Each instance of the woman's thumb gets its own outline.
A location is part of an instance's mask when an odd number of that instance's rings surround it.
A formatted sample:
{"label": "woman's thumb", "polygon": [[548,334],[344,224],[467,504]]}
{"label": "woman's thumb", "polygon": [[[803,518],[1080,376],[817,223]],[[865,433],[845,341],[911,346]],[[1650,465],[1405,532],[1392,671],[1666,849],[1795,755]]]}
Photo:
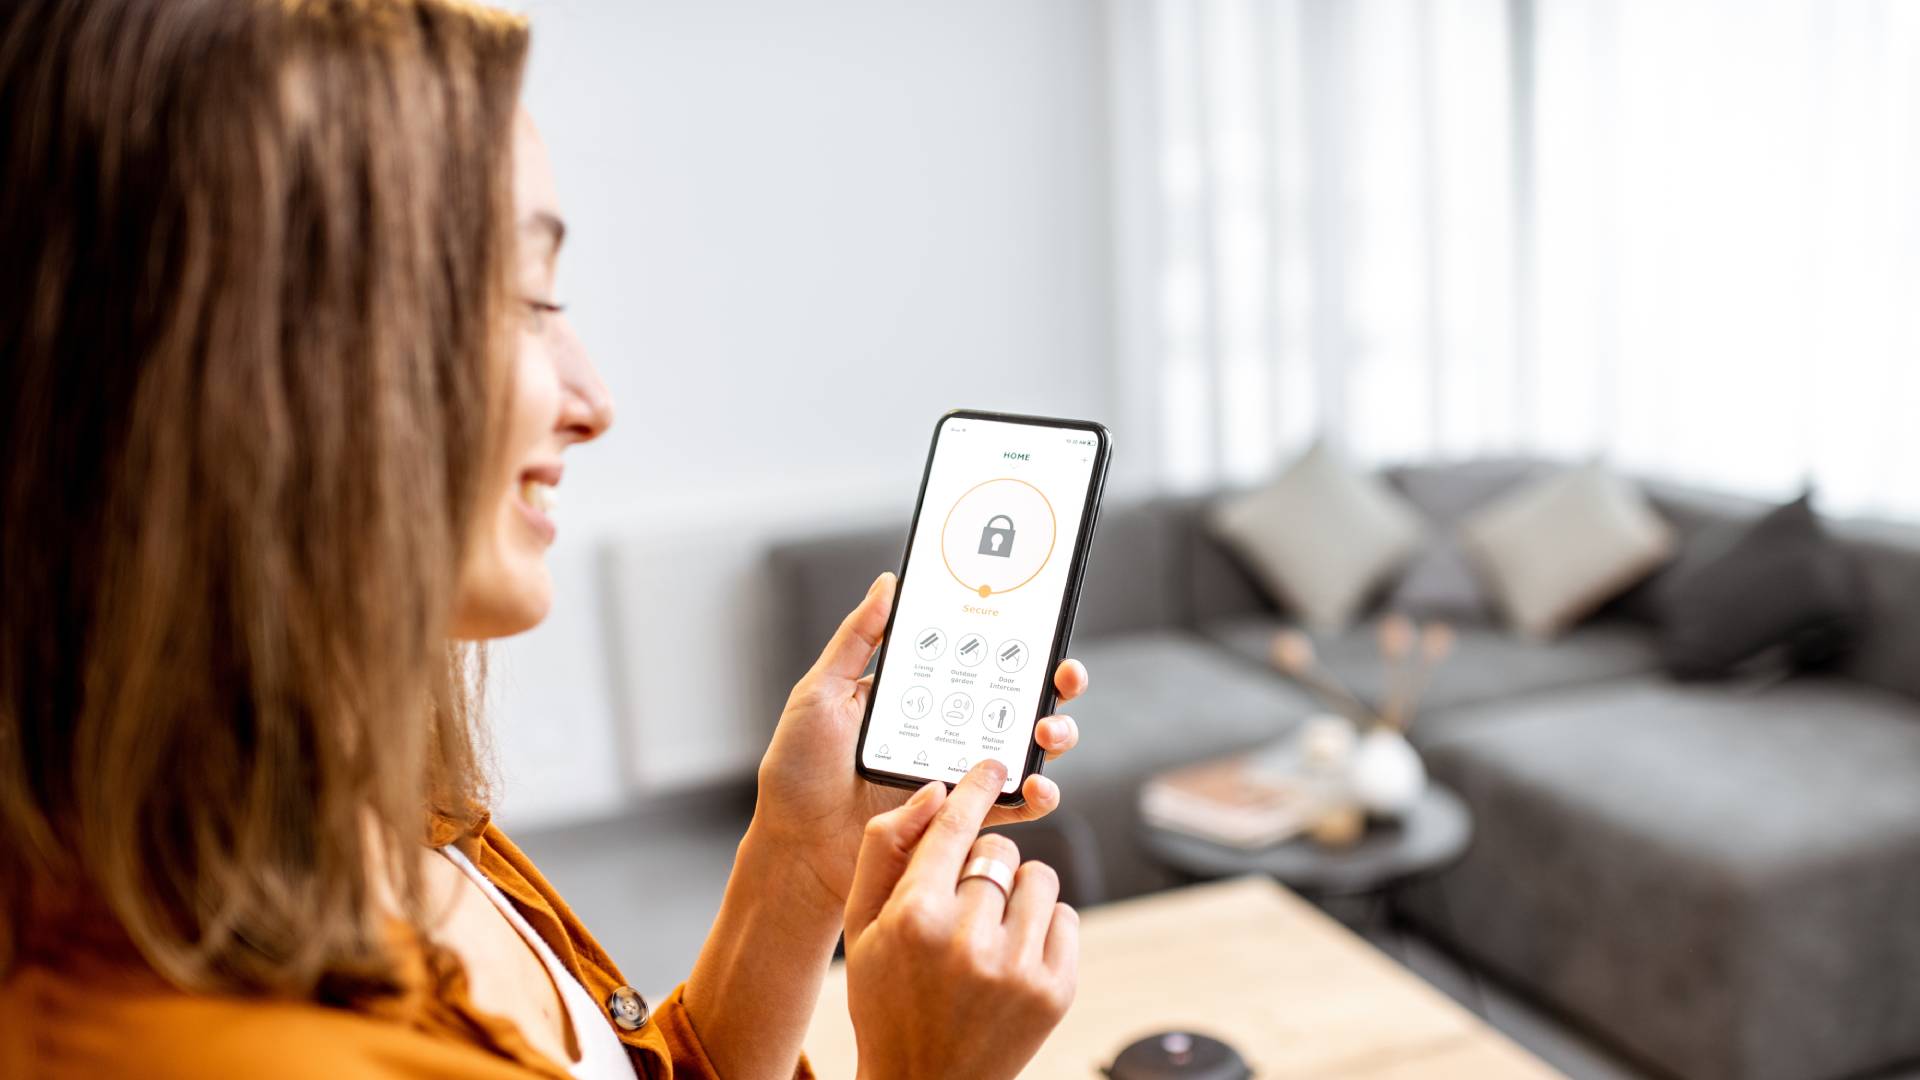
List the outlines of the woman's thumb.
{"label": "woman's thumb", "polygon": [[860,603],[845,618],[813,667],[813,674],[853,681],[860,677],[881,641],[894,598],[896,577],[890,570],[877,577]]}

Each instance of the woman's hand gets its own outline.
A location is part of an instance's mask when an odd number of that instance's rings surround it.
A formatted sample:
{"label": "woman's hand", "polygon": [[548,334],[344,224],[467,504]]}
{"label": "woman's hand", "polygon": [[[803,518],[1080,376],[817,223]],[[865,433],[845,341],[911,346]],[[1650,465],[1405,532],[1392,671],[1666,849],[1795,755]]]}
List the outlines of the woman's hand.
{"label": "woman's hand", "polygon": [[[864,825],[875,815],[899,806],[911,793],[866,782],[854,770],[855,747],[873,680],[862,675],[882,637],[895,593],[895,574],[882,573],[859,604],[845,619],[814,666],[792,691],[760,769],[754,830],[769,838],[776,849],[801,858],[824,889],[823,900],[837,908],[846,904]],[[1061,794],[1052,779],[1032,775],[1023,786],[1024,807],[994,807],[984,820],[988,825],[1038,818],[1057,808]],[[1040,719],[1034,735],[1050,761],[1078,743],[1078,728],[1069,716],[1055,715]],[[1088,672],[1078,661],[1065,660],[1054,673],[1055,688],[1062,704],[1086,692]]]}
{"label": "woman's hand", "polygon": [[[1059,880],[1044,863],[1020,863],[1014,844],[1002,835],[976,835],[1006,777],[998,761],[977,764],[948,796],[941,782],[931,782],[898,809],[876,816],[867,824],[845,919],[849,1008],[856,1035],[861,1078],[1014,1077],[1065,1014],[1075,992],[1079,919],[1071,907],[1056,902]],[[982,855],[1017,870],[1009,893],[987,879],[958,880],[965,866]]]}

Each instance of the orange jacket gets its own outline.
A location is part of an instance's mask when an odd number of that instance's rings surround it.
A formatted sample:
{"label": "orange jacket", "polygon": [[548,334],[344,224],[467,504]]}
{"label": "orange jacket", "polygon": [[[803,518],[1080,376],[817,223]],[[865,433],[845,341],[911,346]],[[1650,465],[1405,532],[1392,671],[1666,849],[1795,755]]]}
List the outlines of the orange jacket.
{"label": "orange jacket", "polygon": [[[531,1076],[568,1080],[565,1066],[534,1051],[511,1022],[475,1009],[459,965],[435,965],[418,947],[401,952],[404,992],[356,1012],[299,1002],[192,995],[170,987],[147,969],[59,962],[56,949],[28,956],[0,986],[0,1076],[12,1080],[89,1080],[125,1076],[162,1080],[227,1077],[326,1078],[521,1080]],[[436,842],[454,842],[518,908],[595,1001],[604,1002],[626,980],[543,876],[498,827],[488,823],[476,837],[435,836]],[[628,1049],[638,1076],[647,1080],[698,1080],[717,1077],[682,1002],[683,986],[653,1005],[650,1022],[632,1032],[614,1029]],[[795,1076],[810,1079],[811,1071],[802,1059]]]}

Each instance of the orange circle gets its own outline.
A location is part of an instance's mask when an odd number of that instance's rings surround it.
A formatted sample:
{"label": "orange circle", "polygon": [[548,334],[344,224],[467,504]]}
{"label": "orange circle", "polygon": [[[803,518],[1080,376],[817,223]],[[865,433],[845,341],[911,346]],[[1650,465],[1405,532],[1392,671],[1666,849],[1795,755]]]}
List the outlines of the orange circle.
{"label": "orange circle", "polygon": [[1048,552],[1036,569],[1029,577],[1006,589],[997,591],[1002,594],[1016,590],[1033,581],[1050,561],[1052,553],[1057,543],[1057,515],[1043,491],[1029,482],[1016,477],[1000,477],[983,481],[964,492],[952,505],[942,523],[941,550],[943,563],[955,581],[970,591],[976,591],[984,599],[996,591],[986,584],[975,586],[963,581],[952,568],[945,549],[945,535],[953,513],[961,502],[974,491],[989,484],[1002,481],[1009,481],[1025,485],[1033,490],[1041,499],[1049,512],[1050,524],[1050,536]]}

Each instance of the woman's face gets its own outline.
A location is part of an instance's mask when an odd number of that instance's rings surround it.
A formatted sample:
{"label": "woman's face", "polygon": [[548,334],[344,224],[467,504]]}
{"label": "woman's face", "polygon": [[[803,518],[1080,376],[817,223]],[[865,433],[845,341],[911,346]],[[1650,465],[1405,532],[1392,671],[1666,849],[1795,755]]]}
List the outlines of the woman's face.
{"label": "woman's face", "polygon": [[564,236],[550,163],[536,128],[523,109],[516,120],[513,150],[517,244],[518,330],[498,473],[489,480],[480,502],[460,584],[453,626],[454,637],[467,640],[501,637],[527,630],[544,618],[552,601],[552,584],[544,556],[555,538],[555,491],[561,483],[563,453],[568,447],[597,438],[612,423],[610,396],[554,297],[556,263]]}

